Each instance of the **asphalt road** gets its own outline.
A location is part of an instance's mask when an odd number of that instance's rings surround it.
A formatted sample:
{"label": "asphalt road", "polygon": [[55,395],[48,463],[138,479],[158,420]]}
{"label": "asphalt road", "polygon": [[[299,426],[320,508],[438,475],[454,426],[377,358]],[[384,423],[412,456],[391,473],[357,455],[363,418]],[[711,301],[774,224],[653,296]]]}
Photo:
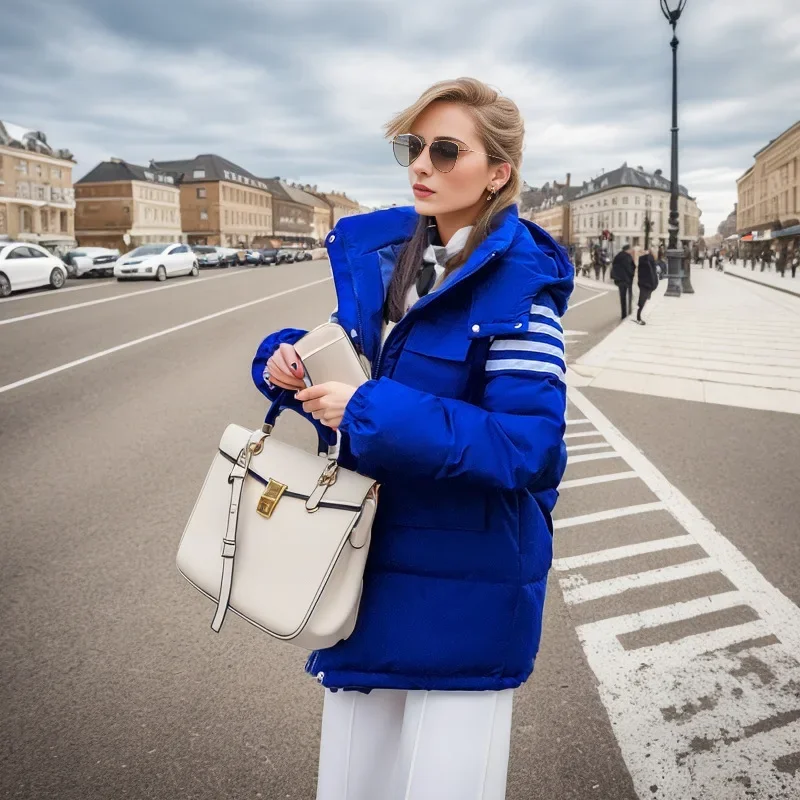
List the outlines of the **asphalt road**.
{"label": "asphalt road", "polygon": [[[67,290],[28,293],[0,302],[0,453],[0,493],[2,497],[0,587],[5,616],[0,635],[0,798],[101,798],[314,798],[322,689],[302,671],[306,653],[271,641],[234,616],[218,636],[209,630],[213,606],[180,578],[173,564],[178,540],[224,426],[231,421],[257,426],[266,408],[249,375],[251,357],[264,334],[286,326],[311,327],[326,318],[335,301],[328,263],[319,261],[271,268],[204,271],[199,278],[172,279],[165,284],[69,281]],[[631,800],[638,795],[575,627],[579,619],[552,578],[547,600],[544,637],[533,677],[516,696],[508,793],[509,800],[538,798]],[[674,409],[649,407],[643,397],[591,397],[661,464],[701,499],[711,514],[735,514],[744,505],[780,499],[767,478],[769,440],[761,446],[758,424],[751,430],[748,466],[725,458],[720,442],[703,447],[702,420],[690,414],[688,426],[673,424]],[[570,358],[586,351],[618,323],[618,296],[580,286],[564,319]],[[618,503],[613,492],[591,493],[563,494],[558,516],[567,518]],[[797,598],[797,579],[771,555],[774,578]],[[726,483],[750,471],[755,494],[726,491]],[[581,551],[578,537],[556,533],[560,557]],[[647,503],[651,493],[631,485],[624,489],[626,503]],[[311,449],[315,437],[288,419],[282,435],[302,435]],[[577,463],[568,471],[568,480],[590,475],[595,462]],[[681,437],[694,439],[690,470],[680,452]],[[774,535],[797,565],[796,545]],[[794,462],[780,461],[787,481]],[[651,422],[665,414],[666,427]],[[786,522],[776,510],[775,526]]]}

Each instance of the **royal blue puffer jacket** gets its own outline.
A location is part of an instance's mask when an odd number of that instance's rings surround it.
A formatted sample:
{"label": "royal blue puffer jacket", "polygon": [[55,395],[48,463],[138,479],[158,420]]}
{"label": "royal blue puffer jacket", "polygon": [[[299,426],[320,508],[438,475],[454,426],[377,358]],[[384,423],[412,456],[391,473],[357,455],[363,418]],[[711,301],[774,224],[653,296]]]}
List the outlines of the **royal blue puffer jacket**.
{"label": "royal blue puffer jacket", "polygon": [[[497,214],[494,230],[442,287],[420,299],[393,329],[380,353],[382,312],[388,279],[403,243],[412,234],[418,218],[413,208],[395,208],[342,219],[326,239],[338,301],[337,319],[373,365],[373,379],[361,386],[348,404],[341,426],[341,463],[380,481],[381,489],[356,630],[347,640],[311,654],[306,667],[325,687],[351,689],[499,690],[518,686],[530,676],[539,644],[547,575],[552,559],[552,512],[567,459],[563,441],[566,397],[563,331],[560,322],[573,286],[573,269],[561,247],[542,229],[518,217],[516,205]],[[258,349],[251,372],[256,385],[269,398],[300,407],[291,393],[269,387],[262,376],[266,362],[280,342],[295,343],[305,332],[289,328],[269,336]]]}

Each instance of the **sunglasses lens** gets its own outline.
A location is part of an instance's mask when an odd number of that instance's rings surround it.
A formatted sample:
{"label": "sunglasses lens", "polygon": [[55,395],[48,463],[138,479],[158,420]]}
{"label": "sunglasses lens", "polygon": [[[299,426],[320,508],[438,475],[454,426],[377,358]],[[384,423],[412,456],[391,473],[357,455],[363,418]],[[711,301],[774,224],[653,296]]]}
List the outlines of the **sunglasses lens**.
{"label": "sunglasses lens", "polygon": [[443,140],[439,140],[431,144],[430,149],[431,162],[436,169],[441,172],[448,172],[452,170],[457,160],[459,152],[458,145],[454,142]]}
{"label": "sunglasses lens", "polygon": [[420,155],[422,148],[421,141],[415,136],[411,134],[403,134],[395,137],[393,141],[393,149],[394,155],[398,163],[404,167],[408,167]]}

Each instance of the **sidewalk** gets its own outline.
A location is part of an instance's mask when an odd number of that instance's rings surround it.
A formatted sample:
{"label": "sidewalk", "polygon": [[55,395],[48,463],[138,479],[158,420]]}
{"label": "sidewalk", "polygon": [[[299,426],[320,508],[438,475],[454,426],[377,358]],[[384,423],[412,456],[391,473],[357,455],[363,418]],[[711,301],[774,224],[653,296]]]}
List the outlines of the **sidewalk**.
{"label": "sidewalk", "polygon": [[[791,275],[791,270],[787,269],[783,279],[772,264],[772,269],[761,272],[760,262],[756,262],[755,270],[751,270],[749,262],[744,262],[740,260],[733,264],[726,263],[723,270],[726,274],[771,287],[800,297],[800,275],[793,279]],[[699,268],[693,265],[692,270],[692,277]]]}
{"label": "sidewalk", "polygon": [[645,310],[646,327],[626,320],[600,344],[569,366],[570,385],[587,386],[708,403],[800,414],[800,299],[740,280],[735,280],[717,271],[692,269],[692,278],[695,294],[672,298],[665,297],[666,281],[662,281],[656,295]]}

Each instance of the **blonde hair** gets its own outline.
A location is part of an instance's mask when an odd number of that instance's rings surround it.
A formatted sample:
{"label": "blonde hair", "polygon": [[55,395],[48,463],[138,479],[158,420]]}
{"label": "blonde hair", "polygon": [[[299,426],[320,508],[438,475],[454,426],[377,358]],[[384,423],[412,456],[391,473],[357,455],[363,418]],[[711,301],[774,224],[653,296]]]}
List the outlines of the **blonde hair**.
{"label": "blonde hair", "polygon": [[[456,103],[464,107],[474,121],[476,132],[486,153],[511,166],[509,181],[492,197],[487,190],[487,202],[475,222],[464,249],[447,263],[442,279],[464,263],[475,249],[488,235],[491,230],[492,221],[499,212],[517,203],[521,187],[520,174],[524,136],[524,122],[516,104],[493,88],[475,78],[464,77],[437,82],[426,90],[415,103],[397,114],[384,126],[387,139],[410,131],[416,119],[432,102],[441,101]],[[422,255],[427,245],[428,217],[421,217],[416,229],[402,250],[391,280],[387,301],[388,319],[397,320],[403,315],[406,295],[422,262]]]}

